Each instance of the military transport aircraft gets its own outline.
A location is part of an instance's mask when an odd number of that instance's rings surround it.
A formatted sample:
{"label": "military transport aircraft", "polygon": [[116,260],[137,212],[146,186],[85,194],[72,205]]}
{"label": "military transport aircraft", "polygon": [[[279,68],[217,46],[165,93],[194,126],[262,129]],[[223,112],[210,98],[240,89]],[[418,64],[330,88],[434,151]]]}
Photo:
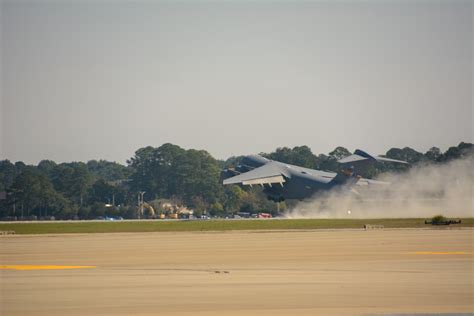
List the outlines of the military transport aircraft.
{"label": "military transport aircraft", "polygon": [[362,185],[381,184],[387,184],[383,182],[363,178],[359,175],[371,165],[380,162],[399,163],[406,164],[408,162],[371,155],[361,150],[357,149],[353,155],[338,160],[341,167],[338,173],[329,172],[301,167],[271,160],[259,155],[255,155],[245,156],[239,165],[234,169],[226,169],[222,171],[223,185],[235,184],[244,185],[259,185],[265,188],[263,191],[269,199],[278,202],[288,199],[295,199],[302,200],[310,197],[319,191],[332,189],[336,187],[351,187],[356,184]]}

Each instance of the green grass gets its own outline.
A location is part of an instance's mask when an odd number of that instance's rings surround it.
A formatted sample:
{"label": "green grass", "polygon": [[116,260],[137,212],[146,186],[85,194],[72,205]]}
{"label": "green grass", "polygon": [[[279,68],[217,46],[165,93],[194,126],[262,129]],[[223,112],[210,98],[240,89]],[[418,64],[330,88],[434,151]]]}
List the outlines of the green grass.
{"label": "green grass", "polygon": [[[361,228],[366,224],[373,224],[384,225],[385,228],[417,228],[434,227],[423,223],[425,219],[416,218],[418,219],[292,219],[270,220],[217,220],[195,221],[136,221],[96,222],[58,222],[24,223],[0,223],[0,231],[15,231],[16,234],[53,234],[76,233],[100,233],[123,232],[151,232],[194,231],[219,231],[242,230],[299,230],[353,228]],[[448,226],[451,227],[474,227],[474,218],[462,219],[462,224]]]}

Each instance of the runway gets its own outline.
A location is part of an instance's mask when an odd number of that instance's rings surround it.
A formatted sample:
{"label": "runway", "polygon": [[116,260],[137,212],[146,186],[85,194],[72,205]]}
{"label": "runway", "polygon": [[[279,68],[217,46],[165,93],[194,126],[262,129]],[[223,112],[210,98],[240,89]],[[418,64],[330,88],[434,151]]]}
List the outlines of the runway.
{"label": "runway", "polygon": [[427,230],[401,229],[369,231],[360,230],[270,231],[167,233],[129,233],[23,236],[0,236],[0,315],[273,315],[361,315],[435,313],[474,313],[473,243],[474,229],[435,229]]}

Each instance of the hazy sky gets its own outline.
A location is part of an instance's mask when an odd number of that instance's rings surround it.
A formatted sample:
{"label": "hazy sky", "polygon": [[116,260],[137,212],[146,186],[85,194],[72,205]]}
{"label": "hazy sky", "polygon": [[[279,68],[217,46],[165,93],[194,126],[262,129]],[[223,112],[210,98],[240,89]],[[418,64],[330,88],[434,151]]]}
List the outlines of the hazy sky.
{"label": "hazy sky", "polygon": [[138,148],[149,145],[156,146],[169,142],[188,148],[204,149],[221,159],[234,155],[271,151],[280,146],[309,145],[315,153],[328,152],[340,144],[351,150],[362,148],[374,153],[383,153],[390,148],[409,146],[421,151],[437,145],[443,150],[462,141],[473,142],[473,1],[173,1],[48,1],[1,0],[1,57],[0,158],[35,163],[42,159],[61,161],[104,159],[125,162]]}

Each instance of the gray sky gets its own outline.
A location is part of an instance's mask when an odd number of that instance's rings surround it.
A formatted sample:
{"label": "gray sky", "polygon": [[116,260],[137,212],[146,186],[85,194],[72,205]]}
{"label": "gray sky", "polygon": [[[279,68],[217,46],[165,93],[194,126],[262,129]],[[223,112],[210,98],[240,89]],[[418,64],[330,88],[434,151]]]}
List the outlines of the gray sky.
{"label": "gray sky", "polygon": [[220,160],[233,155],[273,151],[278,146],[309,145],[315,153],[328,152],[340,144],[351,150],[359,148],[375,153],[383,153],[390,148],[409,146],[421,151],[437,145],[443,150],[462,141],[473,142],[473,1],[467,1],[247,1],[73,1],[45,1],[1,0],[1,57],[0,158],[35,163],[42,159],[61,161],[104,159],[125,162],[138,148],[149,145],[156,146],[169,142],[188,148],[204,149]]}

